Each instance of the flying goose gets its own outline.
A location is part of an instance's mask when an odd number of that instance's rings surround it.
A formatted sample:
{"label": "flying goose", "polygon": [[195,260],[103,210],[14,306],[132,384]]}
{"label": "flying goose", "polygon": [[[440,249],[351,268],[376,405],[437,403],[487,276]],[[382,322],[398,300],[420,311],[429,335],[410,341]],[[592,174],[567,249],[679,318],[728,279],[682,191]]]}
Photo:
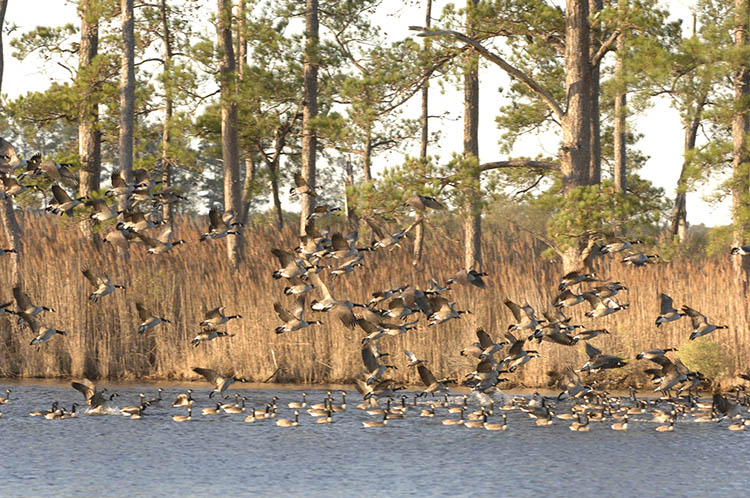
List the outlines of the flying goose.
{"label": "flying goose", "polygon": [[428,317],[429,322],[427,326],[432,326],[441,324],[453,318],[461,318],[461,315],[472,312],[468,310],[456,310],[455,308],[456,302],[450,302],[445,298],[441,296],[430,296],[428,299],[431,309],[434,310]]}
{"label": "flying goose", "polygon": [[642,352],[636,355],[636,359],[641,360],[639,359],[653,360],[658,357],[662,357],[669,352],[677,351],[677,348],[666,348],[664,349],[656,349]]}
{"label": "flying goose", "polygon": [[13,197],[24,192],[29,188],[25,185],[19,183],[17,179],[0,173],[0,179],[2,182],[4,188],[3,189],[1,197],[4,199],[8,197],[8,196]]}
{"label": "flying goose", "polygon": [[49,340],[57,334],[64,335],[68,334],[64,331],[43,326],[31,315],[24,312],[19,312],[18,315],[29,327],[36,336],[31,340],[30,345],[40,345]]}
{"label": "flying goose", "polygon": [[511,324],[508,328],[509,331],[527,329],[532,330],[535,336],[541,332],[541,325],[535,316],[535,310],[528,304],[521,306],[507,299],[503,302],[511,311],[517,323]]}
{"label": "flying goose", "polygon": [[117,229],[125,231],[130,234],[141,233],[149,229],[155,228],[163,222],[159,221],[155,221],[150,214],[137,211],[127,211],[123,213],[124,217],[123,221],[116,225]]}
{"label": "flying goose", "polygon": [[569,288],[566,288],[554,299],[553,304],[554,307],[560,309],[567,307],[571,307],[576,305],[584,301],[584,296],[580,294],[576,294],[572,292]]}
{"label": "flying goose", "polygon": [[290,195],[308,195],[312,197],[317,197],[317,193],[309,185],[305,179],[299,171],[294,173],[295,187],[290,189]]}
{"label": "flying goose", "polygon": [[675,309],[674,310],[672,298],[664,293],[660,293],[660,314],[655,323],[658,328],[663,323],[669,322],[677,320],[686,315],[685,311],[680,312]]}
{"label": "flying goose", "polygon": [[358,239],[358,232],[356,231],[349,234],[345,237],[339,232],[334,232],[331,236],[331,245],[326,253],[326,257],[332,257],[341,260],[350,260],[354,258],[358,258],[355,263],[362,259],[362,251],[371,251],[372,247],[357,247],[355,246]]}
{"label": "flying goose", "polygon": [[415,194],[407,199],[403,204],[405,206],[409,206],[413,208],[417,211],[422,212],[429,208],[437,210],[442,210],[446,207],[438,201],[434,197]]}
{"label": "flying goose", "polygon": [[163,317],[156,316],[141,303],[140,302],[136,302],[137,311],[141,322],[138,328],[138,334],[142,334],[154,327],[162,323],[171,323],[170,320]]}
{"label": "flying goose", "polygon": [[282,290],[285,295],[298,295],[303,294],[315,288],[310,284],[299,277],[295,276],[288,279],[289,285]]}
{"label": "flying goose", "polygon": [[604,254],[619,252],[631,248],[635,245],[644,243],[640,240],[633,240],[631,241],[621,241],[600,246],[599,251]]}
{"label": "flying goose", "polygon": [[361,356],[368,376],[365,382],[369,385],[379,381],[381,376],[386,373],[388,369],[397,369],[397,367],[393,365],[387,365],[379,363],[369,344],[365,344],[361,349]]}
{"label": "flying goose", "polygon": [[132,240],[133,236],[130,232],[116,228],[116,229],[110,231],[104,236],[103,241],[108,243],[115,247],[119,248],[126,251],[129,247],[130,240]]}
{"label": "flying goose", "polygon": [[82,203],[82,199],[74,199],[69,196],[66,191],[56,184],[52,184],[51,188],[54,200],[47,206],[46,210],[59,215],[65,214],[70,218],[73,214],[73,209]]}
{"label": "flying goose", "polygon": [[737,247],[733,247],[730,252],[731,255],[738,255],[745,256],[750,254],[750,245],[742,245]]}
{"label": "flying goose", "polygon": [[122,172],[118,169],[114,169],[111,174],[111,186],[105,193],[109,196],[122,196],[131,194],[135,188],[134,184],[127,183]]}
{"label": "flying goose", "polygon": [[484,289],[486,288],[486,284],[481,278],[489,275],[485,272],[478,272],[473,269],[465,269],[457,272],[449,279],[445,283],[449,285],[455,282],[467,286],[472,285]]}
{"label": "flying goose", "polygon": [[199,241],[203,242],[207,239],[216,239],[228,236],[229,235],[235,235],[239,233],[237,230],[232,230],[233,227],[241,226],[241,224],[234,221],[236,215],[232,210],[228,210],[221,214],[219,212],[216,208],[212,207],[209,212],[209,227],[208,231],[200,236]]}
{"label": "flying goose", "polygon": [[[29,297],[22,291],[20,287],[17,286],[13,288],[13,293],[17,307],[17,312],[22,312],[34,317],[42,312],[42,311],[55,312],[53,308],[42,306],[33,305]],[[17,323],[21,323],[22,319],[20,316]]]}
{"label": "flying goose", "polygon": [[385,379],[369,386],[364,380],[357,378],[355,381],[355,386],[365,400],[372,398],[393,397],[396,391],[404,388],[395,385],[395,381],[391,379]]}
{"label": "flying goose", "polygon": [[405,290],[408,286],[405,285],[398,287],[376,292],[372,293],[372,298],[368,304],[371,306],[378,304],[387,300],[394,296],[395,294],[400,293]]}
{"label": "flying goose", "polygon": [[609,282],[605,284],[594,288],[591,291],[601,298],[613,297],[621,290],[628,290],[628,288],[619,282]]}
{"label": "flying goose", "polygon": [[628,308],[630,304],[621,304],[610,298],[601,298],[592,292],[583,292],[584,299],[589,302],[592,308],[591,310],[585,313],[585,315],[592,318],[596,318],[606,316]]}
{"label": "flying goose", "polygon": [[588,341],[602,334],[609,335],[609,331],[606,329],[594,329],[590,330],[585,330],[578,333],[574,336],[584,341]]}
{"label": "flying goose", "polygon": [[328,215],[341,211],[340,207],[325,205],[316,205],[308,217],[306,221],[312,220],[316,218],[321,218]]}
{"label": "flying goose", "polygon": [[81,271],[88,281],[94,286],[95,290],[89,296],[89,300],[93,302],[97,302],[99,298],[103,297],[111,293],[116,289],[125,289],[125,286],[113,284],[112,285],[109,278],[106,274],[100,275],[96,275],[89,269],[85,269]]}
{"label": "flying goose", "polygon": [[583,270],[575,270],[566,274],[562,277],[561,282],[558,287],[558,290],[561,291],[570,286],[583,282],[596,281],[596,273],[592,271],[592,272],[587,273]]}
{"label": "flying goose", "polygon": [[383,231],[374,221],[369,218],[365,218],[365,220],[371,228],[373,233],[373,238],[371,244],[372,249],[387,248],[391,248],[391,250],[400,245],[401,240],[416,226],[422,221],[423,217],[418,217],[410,226],[405,229],[390,233],[390,232],[386,235]]}
{"label": "flying goose", "polygon": [[295,410],[294,415],[294,419],[293,421],[288,419],[280,419],[276,420],[276,425],[279,427],[297,427],[299,424],[299,411]]}
{"label": "flying goose", "polygon": [[643,253],[635,253],[627,256],[620,261],[625,264],[629,264],[636,267],[641,267],[647,264],[654,264],[657,257],[658,259],[658,255],[647,255]]}
{"label": "flying goose", "polygon": [[89,215],[89,219],[102,223],[116,218],[119,213],[115,205],[110,206],[104,199],[90,199],[85,201],[85,206],[93,208],[93,212]]}
{"label": "flying goose", "polygon": [[184,240],[178,240],[174,242],[170,241],[172,232],[171,228],[168,227],[159,234],[157,238],[148,237],[136,231],[135,234],[139,239],[149,247],[147,251],[148,254],[163,254],[167,252],[177,245],[184,243]]}
{"label": "flying goose", "polygon": [[89,378],[85,378],[80,382],[72,382],[71,386],[83,394],[85,402],[90,406],[92,411],[106,411],[109,407],[110,403],[118,394],[114,393],[108,397],[103,394],[108,391],[105,389],[97,390],[95,385]]}
{"label": "flying goose", "polygon": [[581,371],[587,371],[590,373],[595,373],[605,369],[611,369],[623,367],[627,364],[622,358],[610,355],[603,354],[602,351],[587,342],[585,344],[585,350],[589,358],[589,360],[581,367]]}
{"label": "flying goose", "polygon": [[302,260],[296,257],[293,253],[277,248],[272,248],[271,252],[279,260],[281,267],[273,272],[272,276],[274,279],[298,277],[303,275],[307,272],[307,268],[304,265]]}
{"label": "flying goose", "polygon": [[193,371],[204,377],[210,383],[214,384],[215,387],[209,395],[210,399],[215,393],[219,393],[225,400],[227,398],[224,393],[231,384],[236,381],[245,383],[248,380],[232,375],[221,375],[214,370],[194,366]]}
{"label": "flying goose", "polygon": [[201,342],[207,342],[220,337],[233,337],[237,334],[229,334],[228,332],[216,330],[215,328],[208,326],[210,327],[205,327],[192,339],[191,343],[194,347],[198,347]]}
{"label": "flying goose", "polygon": [[412,352],[404,348],[404,352],[407,357],[409,361],[407,368],[409,368],[414,367],[426,362],[426,360],[418,359],[416,355]]}
{"label": "flying goose", "polygon": [[423,364],[418,364],[417,368],[420,379],[425,387],[417,396],[422,396],[426,394],[431,394],[434,398],[435,393],[448,392],[449,388],[445,385],[445,381],[438,381],[430,370]]}
{"label": "flying goose", "polygon": [[220,306],[210,310],[205,313],[205,319],[199,323],[203,327],[214,327],[225,323],[232,319],[238,318],[242,318],[242,315],[237,314],[227,316],[225,313],[226,308],[224,306]]}
{"label": "flying goose", "polygon": [[352,272],[355,268],[365,266],[361,263],[362,259],[362,255],[358,253],[358,255],[345,261],[335,268],[331,269],[330,273],[333,278]]}
{"label": "flying goose", "polygon": [[698,311],[693,309],[685,305],[682,308],[682,312],[687,315],[690,316],[693,330],[689,338],[693,340],[697,338],[710,333],[718,329],[728,329],[728,325],[716,325],[708,323],[707,317]]}
{"label": "flying goose", "polygon": [[290,311],[286,310],[279,302],[274,303],[274,309],[278,316],[285,324],[274,329],[276,334],[281,334],[285,332],[290,332],[298,330],[314,324],[321,324],[324,322],[316,321],[305,321],[303,317],[305,309],[305,300],[303,296],[299,296],[295,302],[295,307]]}

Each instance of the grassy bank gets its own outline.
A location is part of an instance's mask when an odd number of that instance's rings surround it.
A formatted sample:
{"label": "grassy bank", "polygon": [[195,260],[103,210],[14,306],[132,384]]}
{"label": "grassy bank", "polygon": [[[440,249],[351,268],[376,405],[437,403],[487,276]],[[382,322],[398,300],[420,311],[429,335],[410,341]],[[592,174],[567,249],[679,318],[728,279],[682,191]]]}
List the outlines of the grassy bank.
{"label": "grassy bank", "polygon": [[[247,227],[247,265],[235,272],[228,268],[224,241],[197,242],[205,220],[180,220],[174,232],[187,243],[162,256],[152,256],[136,245],[124,256],[108,245],[98,248],[83,240],[76,225],[46,216],[26,215],[23,220],[25,251],[23,262],[25,289],[33,301],[58,310],[41,316],[43,324],[69,332],[38,347],[29,345],[32,333],[9,316],[0,317],[0,377],[82,377],[117,379],[187,379],[196,377],[191,368],[199,366],[234,372],[254,381],[262,381],[276,372],[275,382],[345,383],[362,374],[361,330],[348,330],[323,313],[317,317],[326,324],[279,336],[273,330],[280,322],[273,310],[273,302],[292,303],[282,292],[285,282],[272,280],[271,273],[278,263],[270,252],[271,247],[292,247],[297,244],[290,229],[280,234],[267,223]],[[729,255],[725,258],[667,262],[640,268],[627,267],[607,256],[597,261],[600,276],[625,283],[630,290],[621,294],[621,302],[630,302],[630,309],[603,319],[584,318],[585,303],[573,309],[574,320],[591,328],[608,328],[612,335],[598,337],[591,342],[607,353],[628,357],[630,365],[609,375],[620,384],[643,380],[642,370],[652,365],[634,360],[636,352],[657,347],[677,347],[690,367],[703,369],[707,375],[729,375],[748,366],[747,302],[733,290]],[[538,311],[548,308],[555,295],[561,267],[538,256],[543,248],[523,232],[487,230],[484,234],[484,270],[490,274],[486,291],[457,287],[449,293],[459,309],[470,309],[474,313],[430,329],[422,318],[419,329],[402,336],[381,338],[379,346],[399,368],[388,374],[401,382],[417,383],[415,372],[405,369],[404,347],[428,360],[437,376],[461,378],[476,365],[458,352],[475,340],[474,329],[481,326],[497,339],[514,319],[502,301],[530,302]],[[373,291],[408,283],[424,288],[431,276],[443,282],[462,266],[461,236],[437,229],[426,234],[424,271],[416,271],[410,264],[410,242],[404,248],[365,255],[365,267],[332,282],[325,272],[334,297],[365,303]],[[528,347],[542,354],[510,376],[516,385],[546,386],[549,372],[571,365],[579,368],[586,360],[582,342],[571,348],[545,342]],[[654,321],[659,313],[658,292],[671,294],[677,307],[686,304],[705,313],[712,322],[730,326],[689,344],[690,324],[687,318],[655,328]],[[245,318],[229,322],[227,329],[236,337],[215,340],[195,348],[190,345],[205,310],[221,305]],[[85,268],[108,274],[113,282],[127,286],[93,304],[87,300],[93,289],[80,271]],[[142,335],[137,334],[136,300],[172,321]],[[9,261],[0,260],[0,278],[10,283]],[[12,300],[10,284],[0,290],[0,299]]]}

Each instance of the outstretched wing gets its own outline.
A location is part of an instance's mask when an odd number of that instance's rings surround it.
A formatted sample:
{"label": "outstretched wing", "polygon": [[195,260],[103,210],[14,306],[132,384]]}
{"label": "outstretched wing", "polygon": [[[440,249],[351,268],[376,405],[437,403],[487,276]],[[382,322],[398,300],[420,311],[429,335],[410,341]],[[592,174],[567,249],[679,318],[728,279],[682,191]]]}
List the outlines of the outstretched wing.
{"label": "outstretched wing", "polygon": [[429,386],[433,384],[437,383],[437,380],[430,370],[424,365],[420,364],[417,367],[420,378],[425,386]]}

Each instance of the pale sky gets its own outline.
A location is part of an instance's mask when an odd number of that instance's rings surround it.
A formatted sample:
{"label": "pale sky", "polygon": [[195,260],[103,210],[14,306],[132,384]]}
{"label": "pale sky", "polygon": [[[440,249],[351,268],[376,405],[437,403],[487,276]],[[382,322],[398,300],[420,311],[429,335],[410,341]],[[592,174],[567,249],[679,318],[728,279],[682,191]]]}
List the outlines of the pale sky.
{"label": "pale sky", "polygon": [[[39,25],[55,26],[77,21],[75,4],[62,0],[9,0],[5,25],[17,24],[20,28],[10,35],[4,35],[5,70],[3,80],[3,92],[11,98],[27,92],[44,90],[55,78],[68,79],[68,73],[57,66],[47,67],[37,59],[30,58],[22,62],[11,57],[10,38]],[[637,146],[650,158],[639,174],[664,189],[668,197],[673,197],[682,161],[683,131],[678,114],[665,99],[658,102],[646,114],[630,119],[629,126],[635,126],[644,136]],[[497,153],[498,132],[494,122],[497,108],[502,104],[497,91],[499,86],[508,87],[508,77],[497,68],[486,65],[480,71],[480,109],[485,111],[480,113],[480,158],[482,162],[507,159]],[[449,89],[441,96],[436,89],[431,94],[431,115],[448,110],[454,119],[440,122],[432,121],[433,129],[439,127],[442,133],[439,148],[430,149],[430,154],[437,154],[444,158],[450,158],[451,152],[462,150],[462,97],[460,92]],[[712,192],[706,189],[688,194],[688,221],[692,224],[720,225],[729,223],[731,219],[729,199],[713,206],[702,199]],[[422,7],[413,9],[405,8],[399,15],[388,18],[389,35],[397,39],[409,35],[408,26],[423,23]],[[513,153],[532,157],[541,152],[554,156],[556,141],[543,137],[525,139]],[[675,17],[689,19],[689,1],[668,2]],[[396,156],[374,158],[375,171],[394,163]],[[416,155],[416,146],[410,153]],[[440,12],[434,6],[432,12]]]}

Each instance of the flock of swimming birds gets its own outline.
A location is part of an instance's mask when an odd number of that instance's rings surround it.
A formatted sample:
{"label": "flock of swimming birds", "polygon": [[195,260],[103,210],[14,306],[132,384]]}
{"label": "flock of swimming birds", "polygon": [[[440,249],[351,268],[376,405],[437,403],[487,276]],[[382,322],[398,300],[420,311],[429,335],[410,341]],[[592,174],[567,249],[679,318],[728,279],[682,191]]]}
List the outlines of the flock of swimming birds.
{"label": "flock of swimming birds", "polygon": [[[305,317],[313,311],[346,328],[363,332],[360,347],[364,374],[354,382],[364,401],[358,407],[374,418],[362,422],[365,427],[383,427],[391,420],[417,414],[422,417],[436,417],[442,409],[451,415],[441,423],[501,431],[507,428],[507,411],[516,410],[528,414],[540,427],[568,420],[572,431],[588,431],[590,422],[610,421],[613,430],[627,430],[629,418],[658,422],[657,431],[671,431],[680,418],[697,422],[730,420],[729,430],[746,430],[750,398],[741,384],[728,393],[714,392],[711,401],[703,400],[696,394],[708,379],[670,355],[674,348],[657,348],[639,353],[634,360],[643,362],[659,396],[638,398],[633,387],[628,396],[613,396],[589,379],[592,373],[624,367],[627,359],[603,352],[590,342],[609,331],[572,323],[566,311],[585,302],[591,307],[584,316],[594,319],[622,312],[629,307],[616,296],[627,287],[621,283],[602,280],[585,268],[562,276],[555,299],[539,318],[533,306],[504,300],[514,319],[498,339],[480,328],[475,331],[477,341],[463,348],[459,354],[475,361],[475,368],[461,379],[438,378],[419,355],[404,349],[407,368],[415,368],[423,386],[410,400],[403,387],[386,375],[398,366],[386,362],[389,355],[378,347],[384,337],[414,333],[424,321],[433,328],[469,313],[449,297],[453,285],[461,285],[482,292],[487,274],[473,269],[459,270],[442,284],[432,277],[424,289],[408,284],[375,292],[367,304],[336,298],[320,274],[329,273],[331,285],[362,267],[369,252],[393,251],[430,210],[445,209],[437,199],[416,194],[404,202],[404,209],[414,210],[414,220],[407,228],[390,233],[372,218],[365,219],[372,231],[372,242],[358,246],[358,232],[346,234],[330,229],[316,230],[315,223],[340,209],[319,204],[309,217],[298,247],[272,250],[279,263],[271,276],[287,283],[282,292],[292,300],[290,304],[273,303],[281,323],[275,330],[276,334],[295,333],[323,322]],[[117,221],[103,240],[125,250],[133,240],[144,244],[150,254],[163,254],[185,241],[172,241],[170,228],[153,237],[146,234],[160,224],[150,216],[149,209],[182,199],[173,189],[152,190],[157,184],[145,170],[137,170],[130,184],[118,170],[111,175],[112,186],[101,199],[72,198],[60,184],[78,182],[75,176],[65,167],[35,155],[26,162],[10,154],[3,158],[11,169],[2,173],[3,196],[14,196],[29,189],[41,190],[38,182],[26,184],[22,180],[44,177],[52,183],[48,212],[70,215],[81,206],[90,209],[89,218],[97,223]],[[305,392],[300,400],[287,404],[294,418],[278,418],[278,397],[274,396],[262,407],[246,407],[246,397],[236,393],[232,404],[226,390],[235,382],[247,382],[244,378],[197,366],[192,370],[213,385],[208,398],[218,394],[223,400],[201,408],[202,416],[244,414],[246,423],[273,420],[280,427],[300,426],[299,413],[304,410],[320,424],[333,422],[347,411],[345,391],[339,404],[335,402],[330,391],[322,402],[308,404]],[[536,341],[574,348],[582,340],[588,360],[578,368],[569,367],[553,380],[562,390],[558,396],[513,397],[502,394],[497,386],[540,353],[525,346]],[[90,379],[71,383],[83,396],[87,414],[119,414],[140,420],[162,402],[162,388],[150,399],[140,392],[138,405],[116,407],[117,394],[96,387]],[[64,331],[42,325],[38,315],[52,309],[36,304],[18,287],[13,289],[14,301],[1,305],[0,312],[15,315],[35,333],[30,344],[39,346]],[[728,326],[711,323],[707,316],[685,304],[676,310],[671,297],[662,292],[656,327],[690,317],[692,340]],[[216,328],[241,315],[228,315],[223,305],[207,311],[199,333],[192,341],[193,345],[233,335]],[[218,239],[239,233],[235,213],[209,210],[209,227],[199,241]],[[600,254],[614,254],[630,250],[620,261],[638,267],[655,263],[659,256],[632,252],[640,240],[623,240],[599,246]],[[84,269],[83,274],[95,288],[88,298],[94,303],[124,286],[111,283],[107,275]],[[142,334],[169,320],[150,311],[140,301],[135,303],[141,322],[136,332]],[[29,413],[52,421],[77,417],[77,402],[68,411],[55,400],[50,408]],[[193,421],[193,390],[180,394],[170,406],[187,409],[187,414],[171,415],[175,422]],[[297,172],[291,195],[318,196]],[[447,396],[454,384],[471,390],[471,396]],[[750,246],[733,248],[731,254],[750,254]],[[109,197],[129,200],[120,211]],[[316,292],[318,298],[306,305],[306,294]],[[12,403],[10,388],[0,403]],[[750,370],[739,376],[750,382]],[[469,400],[480,406],[477,410],[470,409]],[[9,172],[23,170],[14,178]]]}

